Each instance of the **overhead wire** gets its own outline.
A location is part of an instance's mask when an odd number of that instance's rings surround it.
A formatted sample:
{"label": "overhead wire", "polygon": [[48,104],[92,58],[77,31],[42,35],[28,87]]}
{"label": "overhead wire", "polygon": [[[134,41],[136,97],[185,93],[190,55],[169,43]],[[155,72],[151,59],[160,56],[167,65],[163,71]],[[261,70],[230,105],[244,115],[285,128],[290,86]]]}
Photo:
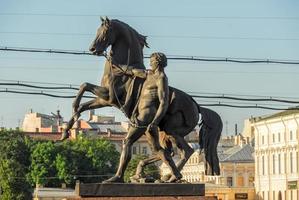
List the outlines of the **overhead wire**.
{"label": "overhead wire", "polygon": [[262,20],[260,19],[267,20],[299,20],[299,17],[289,16],[291,17],[275,16],[196,16],[174,15],[124,15],[104,13],[100,14],[76,14],[54,13],[31,13],[25,12],[21,13],[11,12],[2,12],[0,15],[5,16],[37,16],[58,17],[99,17],[103,16],[114,17],[135,18],[164,18],[169,19],[167,18],[174,19],[212,19],[217,20],[221,19],[228,20]]}
{"label": "overhead wire", "polygon": [[[241,37],[221,36],[215,36],[195,35],[147,35],[147,37],[155,38],[170,39],[168,38],[185,39],[200,39],[229,40],[263,40],[268,41],[266,40],[273,41],[299,41],[299,38],[280,38],[260,37]],[[0,34],[13,34],[32,35],[50,35],[63,36],[67,36],[71,35],[74,36],[78,36],[89,37],[94,36],[94,34],[86,33],[77,33],[69,32],[71,33],[61,32],[36,32],[8,31],[1,31]]]}
{"label": "overhead wire", "polygon": [[[287,60],[265,59],[233,58],[223,58],[219,57],[219,58],[212,57],[206,58],[208,57],[192,56],[167,56],[169,60],[185,60],[194,61],[215,62],[228,62],[246,64],[266,63],[267,64],[280,64],[295,65],[299,65],[299,60],[293,61]],[[0,51],[7,51],[20,52],[41,53],[50,53],[61,54],[80,55],[93,55],[93,54],[87,51],[64,50],[52,49],[31,48],[9,47],[0,47]],[[150,56],[145,54],[144,58],[149,58]]]}
{"label": "overhead wire", "polygon": [[[78,88],[68,87],[55,87],[39,86],[27,84],[23,84],[19,82],[15,83],[6,83],[0,82],[0,85],[17,86],[33,88],[35,89],[28,91],[29,90],[10,88],[0,88],[0,93],[11,93],[18,94],[37,95],[41,95],[56,98],[74,98],[77,96],[75,95],[59,95],[47,92],[41,90],[41,91],[35,90],[37,89],[56,90],[78,90]],[[226,107],[243,108],[255,108],[273,110],[299,110],[299,107],[293,107],[283,108],[273,107],[274,106],[278,106],[276,105],[271,105],[272,107],[266,106],[261,104],[247,105],[236,105],[241,103],[236,102],[227,102],[207,103],[205,104],[196,100],[200,106],[209,106],[207,107],[216,106]],[[298,104],[299,102],[299,101],[291,101],[283,99],[267,98],[269,99],[263,98],[256,99],[248,98],[240,98],[228,96],[221,95],[215,96],[193,95],[188,94],[192,97],[196,99],[200,98],[217,99],[228,99],[238,101],[244,101],[248,102],[257,101],[261,102],[270,101],[285,103],[292,104]],[[96,98],[96,96],[88,96],[84,95],[83,97],[88,98]],[[60,92],[59,91],[54,91],[54,93],[58,93]],[[66,92],[61,92],[59,93],[64,93]]]}
{"label": "overhead wire", "polygon": [[[268,101],[285,103],[292,104],[299,104],[299,101],[289,100],[279,98],[270,96],[271,97],[265,98],[260,98],[264,96],[261,96],[253,95],[252,94],[250,98],[238,97],[235,96],[249,96],[251,95],[246,95],[225,94],[221,94],[221,95],[214,93],[205,93],[210,95],[201,95],[200,96],[198,92],[189,92],[189,95],[193,97],[194,98],[217,99],[226,99],[240,101],[253,101],[257,102]],[[36,89],[57,90],[74,90],[78,91],[80,89],[77,87],[71,86],[74,84],[61,84],[64,85],[69,85],[67,86],[42,86],[30,84],[28,83],[33,83],[46,84],[42,82],[29,82],[28,80],[26,84],[25,83],[26,81],[15,81],[11,80],[8,82],[0,82],[0,86],[18,86],[32,88]],[[252,98],[254,97],[260,97],[258,98]],[[0,81],[3,80],[4,79],[0,79]],[[51,84],[53,83],[49,83],[47,84]],[[59,85],[58,83],[55,84]]]}

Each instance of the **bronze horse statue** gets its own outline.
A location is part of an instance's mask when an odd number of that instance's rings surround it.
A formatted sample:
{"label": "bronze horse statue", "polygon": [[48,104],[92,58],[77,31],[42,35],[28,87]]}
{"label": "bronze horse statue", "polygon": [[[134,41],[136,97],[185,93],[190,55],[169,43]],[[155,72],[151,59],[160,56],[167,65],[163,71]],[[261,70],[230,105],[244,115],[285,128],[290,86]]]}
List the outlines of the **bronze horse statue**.
{"label": "bronze horse statue", "polygon": [[[138,92],[142,86],[142,81],[140,78],[128,76],[121,72],[118,66],[125,65],[138,69],[145,69],[143,61],[143,47],[147,46],[146,37],[140,34],[134,29],[125,23],[115,19],[111,20],[102,18],[102,23],[98,30],[95,38],[90,47],[90,51],[95,55],[103,55],[108,47],[112,46],[108,56],[110,57],[106,61],[101,86],[94,85],[89,83],[82,84],[78,93],[73,103],[73,114],[62,136],[62,140],[68,138],[70,130],[79,117],[81,113],[87,110],[110,106],[115,107],[123,111],[126,116],[130,119],[134,111],[134,107],[138,101]],[[206,174],[213,175],[220,175],[219,163],[216,149],[222,130],[222,121],[219,115],[215,112],[209,109],[200,106],[187,94],[173,87],[169,87],[169,106],[166,114],[159,125],[160,132],[167,136],[164,147],[169,149],[169,153],[171,153],[172,143],[177,147],[180,153],[180,159],[176,165],[180,171],[194,151],[183,138],[192,131],[198,123],[200,113],[202,127],[200,131],[200,138],[199,140],[201,148],[204,149],[206,164]],[[136,124],[132,123],[124,140],[118,169],[115,175],[106,182],[123,182],[124,173],[131,158],[131,150],[133,143],[137,141],[145,132],[136,131]],[[80,104],[83,94],[87,91],[92,93],[97,96],[90,101]],[[142,164],[147,164],[159,160],[158,156],[153,156]],[[172,182],[177,181],[170,175],[166,181]]]}

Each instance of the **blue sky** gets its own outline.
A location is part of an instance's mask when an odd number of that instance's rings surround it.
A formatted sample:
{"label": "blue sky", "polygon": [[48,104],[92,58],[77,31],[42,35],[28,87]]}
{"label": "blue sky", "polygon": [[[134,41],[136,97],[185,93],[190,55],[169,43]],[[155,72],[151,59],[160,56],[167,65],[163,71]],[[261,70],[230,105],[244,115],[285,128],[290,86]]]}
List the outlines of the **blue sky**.
{"label": "blue sky", "polygon": [[[155,51],[160,51],[168,55],[175,55],[219,57],[299,60],[299,1],[259,1],[255,0],[247,1],[234,0],[222,1],[201,1],[197,0],[181,1],[102,1],[98,0],[84,1],[62,1],[54,0],[48,1],[28,0],[24,1],[8,0],[0,0],[0,46],[34,48],[77,50],[87,50],[100,23],[100,16],[106,16],[119,19],[129,24],[142,34],[147,35],[150,49],[145,49],[145,54],[149,54]],[[297,65],[261,64],[245,64],[181,61],[170,61],[166,71],[171,85],[188,92],[204,92],[220,94],[254,95],[288,97],[295,97],[298,101],[299,70]],[[32,53],[0,52],[0,80],[11,80],[74,84],[78,85],[84,82],[99,83],[102,75],[104,58],[89,56],[78,56]],[[65,119],[70,118],[72,100],[57,99],[46,97],[0,93],[0,125],[15,127],[23,117],[31,108],[38,112],[49,113],[60,109]],[[216,107],[211,108],[220,113],[224,121],[228,122],[227,132],[232,134],[235,122],[241,127],[244,119],[254,116],[272,113],[275,111],[256,109],[240,109]],[[119,120],[124,120],[124,116],[114,108],[98,109],[97,114],[116,115]],[[206,98],[198,101],[207,102]],[[146,58],[144,64],[149,65]]]}

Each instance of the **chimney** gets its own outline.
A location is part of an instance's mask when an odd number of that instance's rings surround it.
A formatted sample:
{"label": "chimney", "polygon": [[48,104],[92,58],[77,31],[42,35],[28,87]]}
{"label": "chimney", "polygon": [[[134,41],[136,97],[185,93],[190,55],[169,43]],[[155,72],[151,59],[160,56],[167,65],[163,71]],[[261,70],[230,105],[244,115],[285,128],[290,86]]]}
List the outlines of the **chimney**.
{"label": "chimney", "polygon": [[89,117],[88,121],[92,121],[93,117],[94,114],[95,116],[95,110],[93,109],[89,111]]}
{"label": "chimney", "polygon": [[62,120],[63,122],[62,117],[60,114],[60,110],[57,110],[57,115],[56,113],[57,119],[57,126],[61,126],[62,124]]}
{"label": "chimney", "polygon": [[107,128],[107,136],[110,138],[112,134],[112,130],[109,128]]}

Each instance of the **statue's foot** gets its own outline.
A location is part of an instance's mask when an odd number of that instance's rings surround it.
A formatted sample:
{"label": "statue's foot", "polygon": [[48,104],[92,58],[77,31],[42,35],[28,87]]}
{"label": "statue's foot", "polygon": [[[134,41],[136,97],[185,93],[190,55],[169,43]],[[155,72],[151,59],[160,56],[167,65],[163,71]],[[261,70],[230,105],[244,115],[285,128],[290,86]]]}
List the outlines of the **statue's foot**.
{"label": "statue's foot", "polygon": [[124,182],[123,178],[122,178],[118,176],[113,176],[113,177],[102,182],[103,183],[124,183]]}
{"label": "statue's foot", "polygon": [[64,131],[62,134],[61,139],[60,137],[60,141],[64,141],[65,140],[70,137],[69,136],[69,134],[70,136],[69,131]]}
{"label": "statue's foot", "polygon": [[180,173],[176,175],[172,174],[167,174],[161,177],[161,182],[168,182],[166,183],[178,182],[182,179],[182,175]]}
{"label": "statue's foot", "polygon": [[180,182],[181,178],[182,180],[182,176],[180,173],[179,175],[175,176],[177,175],[172,175],[166,182],[170,183],[179,182]]}
{"label": "statue's foot", "polygon": [[130,176],[130,181],[133,183],[138,183],[141,181],[139,180],[143,178],[139,175],[135,175],[131,177]]}
{"label": "statue's foot", "polygon": [[160,182],[166,182],[170,179],[172,175],[171,174],[167,174],[163,176],[162,176],[160,180],[162,181]]}

